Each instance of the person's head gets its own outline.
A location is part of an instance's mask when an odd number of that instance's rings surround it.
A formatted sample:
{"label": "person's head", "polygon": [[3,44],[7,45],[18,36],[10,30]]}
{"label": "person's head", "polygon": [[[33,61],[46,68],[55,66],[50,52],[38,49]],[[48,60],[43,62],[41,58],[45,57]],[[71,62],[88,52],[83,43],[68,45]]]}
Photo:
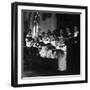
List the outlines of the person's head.
{"label": "person's head", "polygon": [[67,34],[68,33],[70,33],[70,28],[68,26],[66,29]]}
{"label": "person's head", "polygon": [[60,29],[60,32],[59,32],[61,36],[63,33],[63,29]]}
{"label": "person's head", "polygon": [[78,27],[76,26],[73,27],[74,32],[77,32],[78,31]]}
{"label": "person's head", "polygon": [[42,36],[45,36],[45,32],[42,32]]}
{"label": "person's head", "polygon": [[45,33],[45,37],[47,37],[47,33]]}

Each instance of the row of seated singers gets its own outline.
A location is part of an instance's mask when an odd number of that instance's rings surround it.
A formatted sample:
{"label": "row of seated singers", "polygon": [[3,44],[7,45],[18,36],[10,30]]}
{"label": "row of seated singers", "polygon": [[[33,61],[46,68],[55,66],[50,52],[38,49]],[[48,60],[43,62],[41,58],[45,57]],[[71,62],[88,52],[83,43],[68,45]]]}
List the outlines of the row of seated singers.
{"label": "row of seated singers", "polygon": [[[71,45],[71,43],[78,43],[78,39],[75,38],[78,38],[79,34],[78,36],[79,32],[78,29],[75,25],[74,28],[73,33],[71,33],[70,28],[66,28],[66,34],[64,33],[62,29],[61,28],[58,36],[54,35],[56,34],[50,33],[44,33],[44,31],[41,35],[40,33],[38,37],[36,40],[32,39],[32,34],[30,33],[27,34],[25,39],[26,43],[26,46],[30,48],[32,47],[35,48],[39,48],[40,51],[39,52],[42,57],[46,57],[45,56],[44,54],[50,52],[51,53],[50,56],[51,54],[50,58],[51,56],[54,57],[55,56],[56,57],[55,53],[56,55],[56,52],[54,51],[54,53],[51,52],[54,50],[58,50],[66,51],[67,49],[67,45],[68,41]],[[44,53],[41,53],[42,52]]]}
{"label": "row of seated singers", "polygon": [[[61,46],[61,43],[63,45],[65,41],[69,41],[67,40],[74,38],[75,42],[76,43],[77,43],[78,39],[77,40],[76,42],[75,38],[78,38],[79,37],[79,32],[77,27],[75,25],[74,28],[73,33],[71,33],[70,28],[66,28],[66,32],[65,34],[61,28],[58,36],[53,33],[44,33],[46,32],[39,33],[39,35],[37,39],[38,42],[44,42],[45,44],[50,43],[54,45],[55,47],[54,42],[59,42]],[[32,33],[30,31],[26,36],[25,40],[26,42],[33,41],[32,37]],[[36,40],[35,41],[36,43]],[[27,46],[28,46],[28,45],[27,44]]]}

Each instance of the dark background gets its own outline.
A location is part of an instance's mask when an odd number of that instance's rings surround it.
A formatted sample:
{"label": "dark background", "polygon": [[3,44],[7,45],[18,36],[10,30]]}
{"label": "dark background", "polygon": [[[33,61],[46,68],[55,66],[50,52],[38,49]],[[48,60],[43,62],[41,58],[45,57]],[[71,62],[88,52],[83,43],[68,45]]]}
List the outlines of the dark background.
{"label": "dark background", "polygon": [[[71,44],[69,42],[69,45],[67,45],[67,71],[63,72],[57,71],[57,63],[58,65],[57,59],[55,60],[50,60],[45,58],[43,59],[39,57],[35,57],[34,55],[34,57],[29,55],[30,53],[30,49],[25,47],[22,49],[24,50],[23,55],[23,77],[38,76],[42,76],[57,75],[71,75],[80,74],[80,44],[78,41],[78,44],[73,44],[75,43]],[[56,19],[56,23],[57,27],[54,31],[58,33],[59,33],[60,29],[62,28],[64,31],[65,34],[66,31],[65,30],[68,26],[69,27],[71,32],[73,33],[73,26],[77,26],[80,34],[80,14],[64,14],[56,13],[55,15]],[[29,29],[30,25],[30,19],[31,21],[30,16],[31,16],[30,13],[24,12],[23,13],[23,30],[24,34],[23,41],[25,37],[25,36]],[[42,18],[44,21],[47,18],[52,16],[52,14],[50,13],[43,13]],[[80,37],[79,38],[80,40]]]}

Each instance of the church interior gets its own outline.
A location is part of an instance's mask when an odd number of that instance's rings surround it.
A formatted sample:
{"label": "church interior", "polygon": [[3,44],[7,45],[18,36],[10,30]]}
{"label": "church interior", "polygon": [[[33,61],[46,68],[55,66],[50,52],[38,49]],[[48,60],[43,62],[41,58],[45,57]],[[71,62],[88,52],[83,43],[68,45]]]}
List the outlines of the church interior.
{"label": "church interior", "polygon": [[22,52],[23,50],[22,57],[23,57],[22,64],[23,68],[22,69],[22,77],[28,77],[43,76],[62,75],[71,75],[80,74],[80,14],[76,13],[59,12],[45,11],[36,11],[26,10],[22,10],[22,26],[21,24],[22,30]]}

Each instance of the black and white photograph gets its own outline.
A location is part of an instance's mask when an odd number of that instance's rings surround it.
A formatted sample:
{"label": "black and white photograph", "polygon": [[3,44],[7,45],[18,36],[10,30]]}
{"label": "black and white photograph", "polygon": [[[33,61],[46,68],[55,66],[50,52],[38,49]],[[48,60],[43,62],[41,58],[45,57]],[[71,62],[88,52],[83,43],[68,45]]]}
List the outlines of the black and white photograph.
{"label": "black and white photograph", "polygon": [[70,14],[64,13],[50,12],[36,11],[32,11],[22,10],[22,35],[23,33],[22,42],[23,43],[22,50],[23,48],[22,57],[23,62],[22,64],[23,68],[22,69],[22,77],[28,77],[50,75],[65,75],[80,74],[80,14]]}
{"label": "black and white photograph", "polygon": [[12,86],[19,86],[40,84],[42,85],[52,83],[54,83],[61,84],[59,83],[87,82],[87,70],[86,63],[87,65],[86,50],[87,41],[86,36],[87,26],[86,22],[87,16],[87,7],[81,6],[83,7],[75,6],[67,6],[59,5],[39,4],[17,3],[13,3],[12,6],[12,19],[13,27],[12,25],[13,32],[12,32],[13,42],[12,46],[13,48],[13,57],[12,64],[13,62],[12,69],[13,71],[12,78],[14,78],[12,81]]}

